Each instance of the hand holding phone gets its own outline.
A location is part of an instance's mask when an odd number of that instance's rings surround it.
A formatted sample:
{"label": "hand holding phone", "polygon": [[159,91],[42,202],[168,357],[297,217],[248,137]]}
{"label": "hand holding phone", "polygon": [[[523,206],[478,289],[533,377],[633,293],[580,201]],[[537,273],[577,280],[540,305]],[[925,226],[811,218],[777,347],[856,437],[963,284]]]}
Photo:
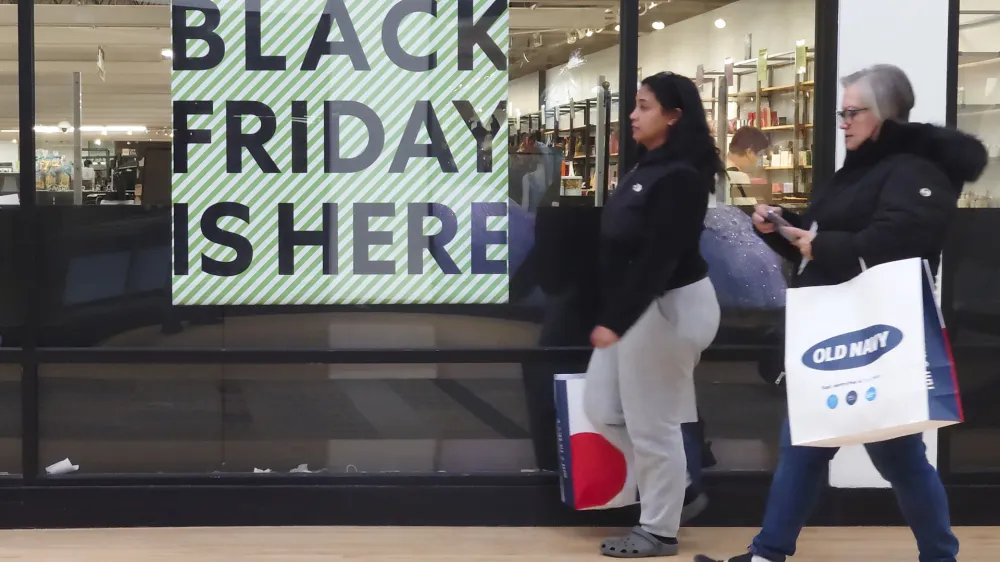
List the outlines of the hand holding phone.
{"label": "hand holding phone", "polygon": [[792,225],[779,214],[773,210],[768,210],[764,216],[765,220],[779,228],[784,227],[791,227]]}
{"label": "hand holding phone", "polygon": [[762,233],[767,234],[775,231],[777,225],[768,219],[768,215],[772,213],[780,217],[780,208],[770,206],[763,204],[759,204],[754,207],[752,218],[755,228]]}

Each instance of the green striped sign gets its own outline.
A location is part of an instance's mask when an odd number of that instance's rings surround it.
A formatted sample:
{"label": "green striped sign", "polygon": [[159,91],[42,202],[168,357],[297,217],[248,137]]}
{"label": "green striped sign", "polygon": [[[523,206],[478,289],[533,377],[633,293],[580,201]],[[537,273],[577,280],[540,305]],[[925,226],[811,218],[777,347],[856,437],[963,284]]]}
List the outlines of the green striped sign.
{"label": "green striped sign", "polygon": [[174,157],[172,200],[174,238],[173,303],[183,305],[395,304],[501,303],[507,301],[507,131],[506,122],[508,21],[507,0],[175,0],[172,4]]}

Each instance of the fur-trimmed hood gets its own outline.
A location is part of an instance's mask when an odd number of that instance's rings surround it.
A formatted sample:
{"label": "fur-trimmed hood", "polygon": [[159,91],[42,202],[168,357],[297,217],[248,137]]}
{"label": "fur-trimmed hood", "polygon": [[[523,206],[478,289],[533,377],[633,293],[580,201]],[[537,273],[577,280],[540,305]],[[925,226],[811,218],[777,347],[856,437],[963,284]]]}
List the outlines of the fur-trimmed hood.
{"label": "fur-trimmed hood", "polygon": [[885,121],[877,140],[869,140],[856,150],[848,153],[845,163],[845,167],[866,163],[900,153],[911,154],[925,159],[933,163],[945,174],[956,191],[961,192],[966,182],[976,181],[986,168],[989,158],[988,151],[982,142],[973,136],[954,129],[923,123],[901,123],[893,121]]}

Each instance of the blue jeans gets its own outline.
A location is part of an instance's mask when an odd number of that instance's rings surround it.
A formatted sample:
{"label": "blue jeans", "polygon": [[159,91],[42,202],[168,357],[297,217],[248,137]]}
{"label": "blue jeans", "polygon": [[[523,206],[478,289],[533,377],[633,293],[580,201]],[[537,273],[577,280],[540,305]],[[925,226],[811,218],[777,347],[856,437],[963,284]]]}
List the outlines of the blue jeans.
{"label": "blue jeans", "polygon": [[[917,540],[920,562],[955,562],[959,547],[958,541],[951,531],[948,503],[945,490],[934,467],[928,462],[922,436],[918,434],[866,445],[867,452],[880,473],[892,486],[905,519]],[[800,447],[791,445],[787,420],[781,434],[781,456],[772,482],[762,529],[751,545],[751,552],[774,562],[784,562],[787,556],[793,556],[796,549],[796,540],[827,484],[828,464],[838,449],[831,448]]]}

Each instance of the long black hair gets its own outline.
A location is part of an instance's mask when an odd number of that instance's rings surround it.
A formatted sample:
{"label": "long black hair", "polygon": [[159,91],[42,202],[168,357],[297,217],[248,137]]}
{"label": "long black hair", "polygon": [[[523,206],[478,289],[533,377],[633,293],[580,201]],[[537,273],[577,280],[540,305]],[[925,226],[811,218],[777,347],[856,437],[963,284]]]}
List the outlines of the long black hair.
{"label": "long black hair", "polygon": [[688,160],[701,172],[705,175],[711,193],[715,192],[716,177],[724,177],[725,168],[714,138],[711,134],[699,90],[692,80],[684,76],[670,72],[661,72],[643,79],[642,84],[650,89],[664,110],[681,110],[681,116],[672,127],[665,146],[667,152],[674,156]]}

